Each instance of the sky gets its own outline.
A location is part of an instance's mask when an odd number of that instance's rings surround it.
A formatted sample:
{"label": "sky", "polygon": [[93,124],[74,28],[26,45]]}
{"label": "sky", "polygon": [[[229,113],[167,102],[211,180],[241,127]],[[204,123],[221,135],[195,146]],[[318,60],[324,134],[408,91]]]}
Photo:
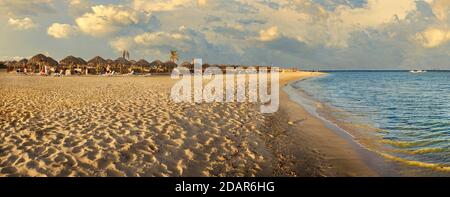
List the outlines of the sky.
{"label": "sky", "polygon": [[132,59],[162,60],[168,61],[170,50],[177,50],[180,56],[180,62],[195,58],[202,58],[205,63],[216,64],[268,65],[286,67],[297,67],[303,69],[450,69],[450,0],[245,0],[57,0],[0,0],[0,60],[30,57],[40,52],[59,60],[69,55],[78,56],[88,60],[97,55],[107,58],[115,59],[121,55],[121,51],[128,50]]}

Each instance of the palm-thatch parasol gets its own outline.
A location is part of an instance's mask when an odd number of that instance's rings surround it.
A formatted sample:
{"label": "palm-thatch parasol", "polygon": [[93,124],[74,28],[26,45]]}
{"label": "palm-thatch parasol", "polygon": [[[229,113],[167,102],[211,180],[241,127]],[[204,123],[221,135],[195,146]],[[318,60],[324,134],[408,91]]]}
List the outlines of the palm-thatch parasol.
{"label": "palm-thatch parasol", "polygon": [[107,61],[101,57],[99,56],[97,56],[93,58],[87,62],[88,64],[88,65],[92,66],[96,66],[100,65],[103,66],[107,64]]}
{"label": "palm-thatch parasol", "polygon": [[96,68],[97,75],[100,71],[100,68],[105,66],[109,63],[106,60],[99,56],[97,56],[93,58],[87,62],[88,66],[91,67]]}
{"label": "palm-thatch parasol", "polygon": [[15,71],[17,67],[18,68],[28,69],[28,60],[25,58],[22,59],[18,61],[14,61],[14,64],[12,65],[14,68]]}
{"label": "palm-thatch parasol", "polygon": [[83,58],[79,57],[78,58],[77,57],[78,61],[81,65],[87,65],[87,63]]}
{"label": "palm-thatch parasol", "polygon": [[171,61],[168,61],[164,63],[163,66],[164,72],[170,72],[175,68],[179,66],[175,63],[176,62]]}
{"label": "palm-thatch parasol", "polygon": [[83,59],[72,56],[67,56],[67,57],[61,60],[60,63],[63,67],[69,68],[71,71],[74,67],[78,68],[82,67],[87,65],[87,64]]}
{"label": "palm-thatch parasol", "polygon": [[126,59],[122,57],[117,58],[115,61],[114,59],[114,64],[117,65],[124,65],[128,66],[131,65],[131,62]]}
{"label": "palm-thatch parasol", "polygon": [[156,71],[158,72],[163,69],[163,64],[164,64],[163,62],[159,60],[156,60],[150,63],[150,68],[152,71]]}
{"label": "palm-thatch parasol", "polygon": [[50,57],[48,57],[42,54],[39,54],[34,56],[27,62],[29,66],[30,64],[33,70],[38,66],[40,71],[44,66],[56,67],[60,65],[59,64],[57,61]]}
{"label": "palm-thatch parasol", "polygon": [[50,57],[47,57],[45,63],[46,61],[46,65],[52,67],[58,67],[59,65],[59,63],[57,61]]}
{"label": "palm-thatch parasol", "polygon": [[42,65],[44,65],[47,58],[45,55],[41,54],[38,54],[29,59],[28,63],[33,70],[35,70],[37,67],[40,71],[42,67]]}
{"label": "palm-thatch parasol", "polygon": [[150,63],[151,68],[152,67],[159,67],[163,65],[163,62],[159,60],[156,60]]}
{"label": "palm-thatch parasol", "polygon": [[2,63],[7,66],[7,70],[8,72],[13,71],[17,70],[16,69],[17,63],[18,62],[14,60],[12,61],[7,61]]}
{"label": "palm-thatch parasol", "polygon": [[42,64],[46,62],[47,58],[45,55],[41,54],[38,54],[34,56],[29,60],[30,65],[31,64],[35,64],[37,65]]}
{"label": "palm-thatch parasol", "polygon": [[67,56],[67,57],[61,60],[60,63],[63,66],[69,67],[74,66],[80,65],[81,63],[78,58],[77,58],[73,56]]}
{"label": "palm-thatch parasol", "polygon": [[29,61],[25,58],[22,59],[15,63],[17,64],[17,65],[22,67],[27,66],[28,62]]}
{"label": "palm-thatch parasol", "polygon": [[151,65],[149,62],[143,59],[139,60],[138,63],[137,61],[135,65],[143,67],[150,67]]}
{"label": "palm-thatch parasol", "polygon": [[19,59],[18,63],[27,64],[28,62],[29,61],[25,58],[24,58],[20,60]]}
{"label": "palm-thatch parasol", "polygon": [[187,68],[192,71],[194,70],[194,64],[190,62],[186,61],[182,63],[181,66]]}
{"label": "palm-thatch parasol", "polygon": [[143,72],[144,72],[145,69],[149,69],[147,70],[151,71],[150,68],[150,63],[144,59],[142,59],[138,61],[134,64],[137,68],[138,66],[142,73]]}
{"label": "palm-thatch parasol", "polygon": [[114,64],[114,60],[108,59],[106,60],[107,64],[112,65]]}
{"label": "palm-thatch parasol", "polygon": [[114,66],[119,68],[120,69],[120,73],[123,73],[125,67],[126,68],[128,67],[131,66],[131,62],[130,62],[126,59],[122,57],[120,57],[116,59],[113,64]]}

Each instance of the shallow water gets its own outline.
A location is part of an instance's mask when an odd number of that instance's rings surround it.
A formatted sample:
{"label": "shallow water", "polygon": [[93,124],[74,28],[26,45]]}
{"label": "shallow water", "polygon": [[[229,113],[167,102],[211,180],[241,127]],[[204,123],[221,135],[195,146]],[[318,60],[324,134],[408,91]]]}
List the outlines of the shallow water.
{"label": "shallow water", "polygon": [[381,136],[380,143],[392,150],[389,154],[408,161],[421,162],[446,166],[450,166],[450,72],[430,72],[418,74],[413,74],[405,71],[401,72],[353,72],[332,72],[325,76],[295,83],[293,86],[302,90],[314,98],[324,103],[350,113],[352,116],[342,115],[342,121],[355,122],[361,124],[368,124],[381,130],[376,134]]}

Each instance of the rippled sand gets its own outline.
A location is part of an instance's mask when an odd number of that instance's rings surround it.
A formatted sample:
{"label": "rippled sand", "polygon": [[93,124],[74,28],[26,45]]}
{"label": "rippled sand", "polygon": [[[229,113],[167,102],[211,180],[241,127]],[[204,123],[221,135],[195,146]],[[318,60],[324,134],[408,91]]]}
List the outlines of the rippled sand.
{"label": "rippled sand", "polygon": [[0,176],[259,176],[272,174],[271,156],[265,147],[259,127],[264,118],[253,104],[245,103],[230,103],[196,104],[188,103],[174,104],[169,97],[170,89],[175,82],[168,77],[71,77],[57,78],[53,77],[19,76],[1,73],[0,80]]}

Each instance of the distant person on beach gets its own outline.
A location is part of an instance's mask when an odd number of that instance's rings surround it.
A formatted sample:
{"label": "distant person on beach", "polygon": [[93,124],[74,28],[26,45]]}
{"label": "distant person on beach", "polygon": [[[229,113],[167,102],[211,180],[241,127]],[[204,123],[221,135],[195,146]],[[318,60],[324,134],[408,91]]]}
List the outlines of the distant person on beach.
{"label": "distant person on beach", "polygon": [[45,69],[43,67],[40,71],[40,75],[45,75]]}

